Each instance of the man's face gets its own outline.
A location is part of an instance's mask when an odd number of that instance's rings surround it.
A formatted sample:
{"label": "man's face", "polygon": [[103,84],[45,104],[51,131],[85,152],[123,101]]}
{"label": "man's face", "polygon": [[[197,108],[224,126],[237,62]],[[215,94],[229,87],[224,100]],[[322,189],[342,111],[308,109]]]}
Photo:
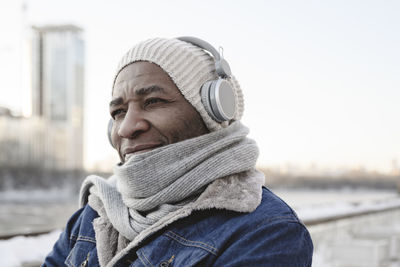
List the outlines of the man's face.
{"label": "man's face", "polygon": [[113,91],[112,100],[110,103],[110,113],[114,121],[111,136],[112,142],[119,154],[121,162],[125,162],[131,155],[148,151],[158,147],[174,143],[201,135],[209,132],[200,116],[194,108],[183,96],[171,79],[160,67],[155,64],[147,62],[136,62],[129,65],[122,70],[117,77]]}

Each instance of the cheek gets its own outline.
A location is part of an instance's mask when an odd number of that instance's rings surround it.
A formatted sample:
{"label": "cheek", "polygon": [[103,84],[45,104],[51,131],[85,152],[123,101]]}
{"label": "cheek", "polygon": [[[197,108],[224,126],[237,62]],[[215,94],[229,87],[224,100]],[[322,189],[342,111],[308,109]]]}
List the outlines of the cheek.
{"label": "cheek", "polygon": [[113,125],[111,129],[110,136],[113,147],[117,149],[119,146],[120,139],[117,133],[118,133],[118,129],[117,124],[114,120]]}
{"label": "cheek", "polygon": [[208,133],[208,131],[205,125],[200,116],[196,111],[192,110],[184,110],[186,111],[181,110],[180,112],[175,113],[174,120],[169,122],[170,135],[173,142],[184,141],[182,140],[188,139],[202,135]]}

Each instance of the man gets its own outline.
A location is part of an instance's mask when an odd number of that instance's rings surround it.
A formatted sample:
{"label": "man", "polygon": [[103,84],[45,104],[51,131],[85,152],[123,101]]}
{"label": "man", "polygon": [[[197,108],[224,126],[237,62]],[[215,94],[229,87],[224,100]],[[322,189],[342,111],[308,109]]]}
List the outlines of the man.
{"label": "man", "polygon": [[313,246],[308,232],[291,208],[263,186],[265,177],[254,168],[259,151],[254,141],[246,137],[248,129],[239,122],[243,112],[243,99],[242,92],[227,63],[211,45],[197,38],[183,37],[176,39],[151,39],[134,46],[121,60],[114,80],[110,105],[111,122],[110,141],[118,153],[121,161],[114,169],[114,175],[107,180],[96,176],[90,176],[84,181],[81,191],[81,209],[71,217],[64,231],[45,261],[44,266],[276,266],[311,266]]}

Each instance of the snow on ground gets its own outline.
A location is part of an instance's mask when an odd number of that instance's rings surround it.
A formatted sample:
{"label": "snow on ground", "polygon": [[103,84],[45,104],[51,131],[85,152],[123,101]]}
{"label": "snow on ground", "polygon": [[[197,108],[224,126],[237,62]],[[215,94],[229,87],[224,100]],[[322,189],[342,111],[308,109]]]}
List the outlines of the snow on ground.
{"label": "snow on ground", "polygon": [[54,244],[58,238],[62,230],[57,230],[46,234],[34,237],[28,237],[20,236],[16,237],[6,240],[0,240],[0,266],[5,267],[18,267],[23,266],[24,263],[32,262],[37,263],[40,265],[43,261],[47,254],[51,251]]}

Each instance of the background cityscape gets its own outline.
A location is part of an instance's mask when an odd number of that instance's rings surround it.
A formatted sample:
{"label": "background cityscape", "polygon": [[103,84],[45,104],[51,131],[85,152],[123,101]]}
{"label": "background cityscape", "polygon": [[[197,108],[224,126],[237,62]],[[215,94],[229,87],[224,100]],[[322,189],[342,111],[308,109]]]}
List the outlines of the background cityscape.
{"label": "background cityscape", "polygon": [[[377,3],[373,1],[359,5],[347,5],[344,0],[334,3],[314,3],[285,5],[272,2],[254,1],[252,5],[229,4],[230,8],[223,20],[201,22],[196,18],[183,25],[180,20],[189,18],[184,10],[205,10],[208,3],[200,6],[191,3],[177,2],[172,5],[154,1],[156,20],[145,21],[146,14],[153,5],[121,1],[114,5],[100,0],[96,2],[96,12],[91,12],[94,2],[55,2],[44,0],[2,1],[0,5],[1,18],[0,63],[0,101],[2,120],[12,121],[2,132],[2,144],[16,142],[26,147],[29,142],[28,150],[20,148],[1,154],[2,162],[9,161],[6,165],[36,161],[48,167],[81,168],[110,172],[117,159],[104,134],[109,116],[107,106],[110,96],[111,77],[120,56],[135,42],[154,36],[197,35],[218,46],[223,45],[228,59],[245,92],[246,109],[243,121],[251,130],[250,136],[258,142],[260,149],[259,166],[278,173],[337,176],[346,173],[364,172],[398,176],[400,167],[400,127],[395,121],[400,112],[396,101],[399,97],[398,62],[400,54],[396,47],[400,42],[396,33],[400,24],[395,12],[400,7],[394,2]],[[233,29],[235,25],[246,35],[240,39]],[[49,135],[40,142],[39,134],[44,128]],[[129,16],[129,10],[143,10],[133,16]],[[215,28],[216,23],[227,30],[222,33]],[[161,12],[164,7],[171,11],[170,16]],[[234,17],[246,18],[238,24]],[[25,129],[30,135],[23,134],[17,129]],[[223,1],[217,5],[222,7],[227,3]],[[35,146],[29,139],[38,140]]]}
{"label": "background cityscape", "polygon": [[0,266],[38,266],[51,248],[68,218],[77,209],[77,197],[81,181],[89,174],[97,173],[107,178],[118,158],[106,137],[106,128],[109,117],[108,105],[111,95],[110,87],[118,60],[133,44],[151,37],[197,36],[224,50],[224,55],[243,88],[245,99],[243,123],[250,128],[250,137],[257,141],[260,151],[258,168],[265,173],[267,186],[293,208],[309,229],[315,246],[314,267],[361,266],[400,266],[400,125],[397,121],[400,114],[400,34],[400,1],[363,1],[273,1],[255,0],[246,2],[229,0],[175,1],[87,0],[0,0]]}
{"label": "background cityscape", "polygon": [[82,29],[71,25],[62,25],[60,26],[32,27],[29,33],[30,39],[31,57],[26,59],[29,63],[29,72],[31,79],[31,115],[27,117],[22,116],[5,107],[1,107],[0,128],[0,165],[11,167],[26,167],[41,166],[47,169],[70,170],[79,170],[83,168],[83,132],[84,78],[84,43],[81,35]]}

